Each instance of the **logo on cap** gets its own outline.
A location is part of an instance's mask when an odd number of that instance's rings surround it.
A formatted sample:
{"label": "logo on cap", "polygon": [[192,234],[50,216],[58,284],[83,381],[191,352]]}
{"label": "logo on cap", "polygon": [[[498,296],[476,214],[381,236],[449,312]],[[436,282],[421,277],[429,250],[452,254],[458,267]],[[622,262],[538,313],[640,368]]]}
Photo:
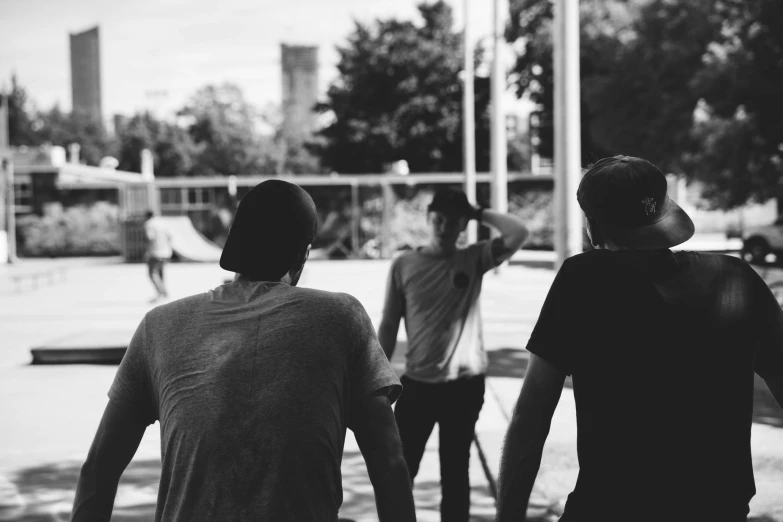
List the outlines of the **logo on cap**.
{"label": "logo on cap", "polygon": [[642,204],[644,205],[646,215],[654,214],[656,210],[656,203],[654,199],[655,198],[649,198],[649,197],[642,200]]}

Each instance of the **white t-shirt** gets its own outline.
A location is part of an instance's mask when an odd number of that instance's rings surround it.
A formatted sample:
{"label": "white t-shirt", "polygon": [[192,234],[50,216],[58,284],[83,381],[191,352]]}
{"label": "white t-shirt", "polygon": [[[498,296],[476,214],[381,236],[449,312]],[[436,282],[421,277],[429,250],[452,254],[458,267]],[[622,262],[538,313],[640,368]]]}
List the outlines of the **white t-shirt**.
{"label": "white t-shirt", "polygon": [[389,274],[383,316],[404,318],[408,340],[405,375],[414,380],[433,383],[442,382],[483,374],[486,370],[487,360],[484,350],[482,324],[479,303],[483,275],[494,266],[491,241],[482,241],[459,250],[449,257],[435,257],[416,250],[404,253],[394,260]]}
{"label": "white t-shirt", "polygon": [[170,259],[173,254],[172,238],[171,233],[162,221],[158,217],[153,217],[145,222],[144,229],[149,242],[147,252],[150,257],[162,259]]}

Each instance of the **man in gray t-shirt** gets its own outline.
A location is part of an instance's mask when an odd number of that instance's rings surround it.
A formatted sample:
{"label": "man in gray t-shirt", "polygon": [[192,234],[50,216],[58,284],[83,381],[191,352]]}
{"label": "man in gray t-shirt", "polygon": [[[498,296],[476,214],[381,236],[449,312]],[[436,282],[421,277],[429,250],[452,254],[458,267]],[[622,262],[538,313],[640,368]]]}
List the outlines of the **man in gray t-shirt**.
{"label": "man in gray t-shirt", "polygon": [[[486,357],[484,350],[479,299],[483,274],[508,259],[526,239],[527,231],[522,221],[511,215],[472,207],[462,191],[444,190],[436,193],[428,209],[427,220],[432,235],[429,244],[401,255],[394,260],[389,274],[382,322],[379,329],[379,339],[389,359],[395,348],[400,321],[404,317],[408,340],[405,374],[402,379],[405,390],[397,404],[395,414],[411,479],[416,476],[425,447],[436,422],[439,424],[442,497],[441,516],[443,521],[466,522],[469,518],[470,494],[468,467],[474,428],[483,403]],[[481,241],[463,249],[456,246],[457,240],[471,218],[497,229],[501,236],[492,241]]]}
{"label": "man in gray t-shirt", "polygon": [[304,190],[287,182],[272,179],[253,188],[241,201],[221,258],[221,266],[238,274],[234,281],[210,291],[155,308],[145,316],[134,335],[108,394],[110,399],[79,480],[73,515],[75,521],[109,520],[119,477],[135,452],[147,425],[160,421],[162,469],[155,520],[177,521],[214,520],[283,520],[336,522],[342,499],[341,464],[346,428],[352,429],[367,463],[381,520],[414,521],[415,515],[410,483],[391,406],[402,388],[385,356],[363,306],[351,295],[296,288],[317,224],[314,203]]}

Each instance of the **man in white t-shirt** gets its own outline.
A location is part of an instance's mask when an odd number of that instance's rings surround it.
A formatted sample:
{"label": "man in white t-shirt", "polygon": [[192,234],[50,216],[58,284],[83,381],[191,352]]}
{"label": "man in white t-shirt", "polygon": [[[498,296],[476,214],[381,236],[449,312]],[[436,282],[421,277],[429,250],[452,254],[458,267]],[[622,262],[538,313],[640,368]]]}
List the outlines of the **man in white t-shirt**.
{"label": "man in white t-shirt", "polygon": [[144,229],[147,242],[146,260],[148,268],[149,277],[152,282],[157,294],[151,301],[156,302],[169,296],[165,286],[164,273],[164,267],[166,262],[170,260],[173,254],[172,238],[170,230],[166,227],[163,221],[151,211],[147,211],[145,218]]}
{"label": "man in white t-shirt", "polygon": [[[427,210],[427,222],[431,233],[429,243],[396,257],[389,273],[382,321],[379,328],[379,340],[390,360],[395,349],[400,322],[404,319],[407,336],[405,373],[401,380],[405,389],[396,406],[395,414],[411,479],[416,477],[426,444],[437,422],[439,429],[439,449],[442,493],[440,518],[445,522],[468,522],[470,506],[469,461],[475,426],[484,401],[486,361],[479,299],[484,274],[508,259],[520,248],[529,233],[524,224],[517,216],[471,206],[464,192],[447,189],[437,191]],[[456,242],[471,218],[498,231],[498,238],[459,248]]]}

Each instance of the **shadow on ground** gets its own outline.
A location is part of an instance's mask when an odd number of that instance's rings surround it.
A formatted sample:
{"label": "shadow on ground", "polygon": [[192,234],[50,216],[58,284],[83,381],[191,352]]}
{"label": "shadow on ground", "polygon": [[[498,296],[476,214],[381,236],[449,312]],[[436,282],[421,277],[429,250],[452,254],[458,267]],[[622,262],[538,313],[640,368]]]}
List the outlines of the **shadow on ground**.
{"label": "shadow on ground", "polygon": [[[48,522],[69,520],[77,482],[82,462],[68,462],[28,468],[19,472],[11,479],[17,492],[8,492],[0,506],[0,520],[19,522]],[[154,518],[160,473],[160,460],[133,461],[125,471],[120,482],[112,518],[112,522],[146,522]]]}

